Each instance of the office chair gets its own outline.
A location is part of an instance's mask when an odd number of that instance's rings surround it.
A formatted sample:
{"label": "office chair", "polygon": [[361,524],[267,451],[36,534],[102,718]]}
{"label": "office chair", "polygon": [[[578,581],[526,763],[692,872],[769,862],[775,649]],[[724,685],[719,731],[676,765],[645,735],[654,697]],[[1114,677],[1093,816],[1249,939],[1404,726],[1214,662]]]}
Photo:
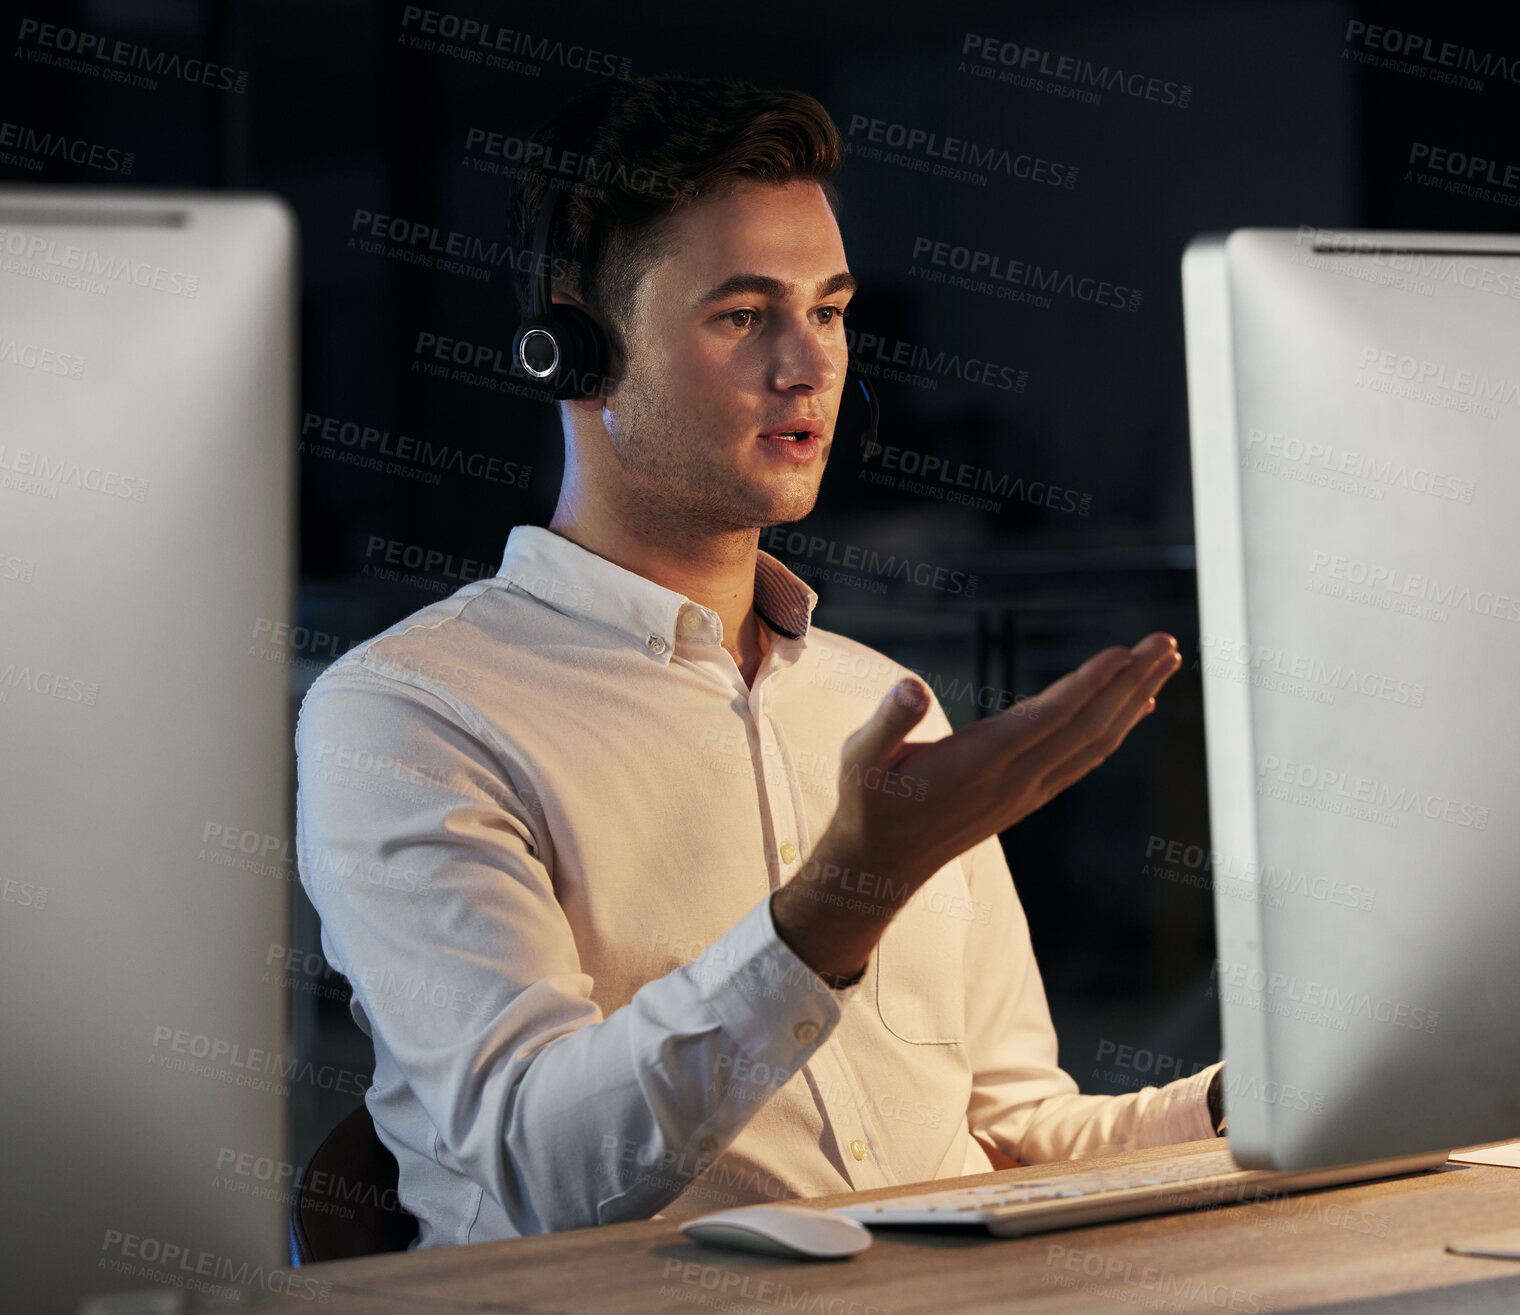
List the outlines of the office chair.
{"label": "office chair", "polygon": [[291,1266],[406,1250],[419,1231],[416,1218],[402,1208],[396,1194],[399,1172],[397,1161],[377,1135],[366,1106],[361,1104],[331,1130],[312,1156],[296,1190],[289,1218]]}

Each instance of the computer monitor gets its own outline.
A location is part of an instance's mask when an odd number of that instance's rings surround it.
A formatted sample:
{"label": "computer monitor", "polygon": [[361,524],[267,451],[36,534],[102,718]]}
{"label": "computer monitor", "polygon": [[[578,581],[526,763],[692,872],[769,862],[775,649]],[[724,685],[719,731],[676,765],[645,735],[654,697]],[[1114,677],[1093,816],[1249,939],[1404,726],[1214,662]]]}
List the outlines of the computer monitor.
{"label": "computer monitor", "polygon": [[292,648],[277,641],[292,616],[298,234],[291,211],[275,197],[69,187],[0,186],[0,876],[0,991],[5,1003],[0,1099],[6,1118],[1,1224],[6,1309],[75,1311],[84,1296],[166,1285],[267,1291],[273,1266],[285,1264],[289,1086],[288,993],[269,948],[286,944],[293,865],[280,861],[290,813]]}
{"label": "computer monitor", "polygon": [[1194,239],[1182,261],[1213,879],[1218,946],[1213,981],[1222,1019],[1230,1145],[1241,1166],[1291,1170],[1520,1137],[1520,576],[1520,236],[1356,231],[1245,229]]}

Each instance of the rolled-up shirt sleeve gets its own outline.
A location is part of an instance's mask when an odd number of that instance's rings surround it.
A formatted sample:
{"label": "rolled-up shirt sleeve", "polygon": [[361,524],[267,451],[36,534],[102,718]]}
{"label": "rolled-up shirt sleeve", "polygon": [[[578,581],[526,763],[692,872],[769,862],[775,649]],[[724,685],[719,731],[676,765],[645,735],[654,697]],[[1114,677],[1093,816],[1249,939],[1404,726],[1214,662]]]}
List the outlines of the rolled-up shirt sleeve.
{"label": "rolled-up shirt sleeve", "polygon": [[999,838],[994,834],[962,856],[978,918],[968,926],[966,1006],[968,1048],[973,1069],[973,1087],[968,1106],[968,1125],[976,1138],[1023,1164],[1045,1163],[1213,1137],[1215,1132],[1207,1108],[1207,1088],[1218,1063],[1165,1085],[1117,1095],[1080,1095],[1077,1082],[1058,1065],[1058,1043],[1026,921]]}
{"label": "rolled-up shirt sleeve", "polygon": [[678,1195],[738,1134],[763,1104],[720,1078],[739,1061],[794,1071],[825,1041],[840,1019],[841,1001],[777,936],[766,897],[694,961],[649,982],[604,1018],[553,885],[551,844],[513,767],[467,709],[445,695],[347,661],[326,671],[303,701],[297,728],[297,850],[301,879],[321,918],[323,946],[333,967],[348,978],[370,1033],[392,1058],[436,1130],[431,1152],[447,1167],[472,1179],[497,1201],[520,1236],[651,1216]]}

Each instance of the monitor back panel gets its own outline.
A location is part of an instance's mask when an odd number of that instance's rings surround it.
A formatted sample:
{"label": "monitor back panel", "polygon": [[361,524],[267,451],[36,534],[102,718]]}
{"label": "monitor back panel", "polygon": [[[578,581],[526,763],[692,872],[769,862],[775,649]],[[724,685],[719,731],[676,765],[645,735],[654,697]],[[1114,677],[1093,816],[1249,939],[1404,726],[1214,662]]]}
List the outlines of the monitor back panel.
{"label": "monitor back panel", "polygon": [[288,1089],[303,1076],[287,1067],[288,993],[269,953],[289,938],[289,666],[277,641],[292,606],[297,231],[287,208],[273,198],[168,194],[116,189],[4,187],[0,189],[0,800],[0,987],[6,1003],[0,1098],[7,1120],[2,1232],[8,1256],[5,1289],[20,1310],[73,1309],[79,1297],[184,1278],[246,1286],[284,1260]]}
{"label": "monitor back panel", "polygon": [[1520,439],[1520,239],[1510,236],[1240,229],[1194,240],[1183,259],[1195,513],[1218,955],[1211,988],[1221,1003],[1232,1148],[1246,1167],[1308,1168],[1520,1135],[1520,809]]}

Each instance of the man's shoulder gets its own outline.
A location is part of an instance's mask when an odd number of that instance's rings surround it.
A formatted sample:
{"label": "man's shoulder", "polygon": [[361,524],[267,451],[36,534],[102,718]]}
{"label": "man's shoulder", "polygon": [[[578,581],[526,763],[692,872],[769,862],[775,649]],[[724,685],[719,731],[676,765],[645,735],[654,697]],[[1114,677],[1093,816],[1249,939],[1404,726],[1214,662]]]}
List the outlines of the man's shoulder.
{"label": "man's shoulder", "polygon": [[472,581],[449,596],[423,606],[370,637],[355,643],[316,677],[302,699],[303,710],[321,694],[340,688],[385,688],[405,698],[410,691],[423,691],[451,704],[472,699],[492,672],[499,675],[515,647],[525,641],[533,625],[532,604],[492,579]]}

